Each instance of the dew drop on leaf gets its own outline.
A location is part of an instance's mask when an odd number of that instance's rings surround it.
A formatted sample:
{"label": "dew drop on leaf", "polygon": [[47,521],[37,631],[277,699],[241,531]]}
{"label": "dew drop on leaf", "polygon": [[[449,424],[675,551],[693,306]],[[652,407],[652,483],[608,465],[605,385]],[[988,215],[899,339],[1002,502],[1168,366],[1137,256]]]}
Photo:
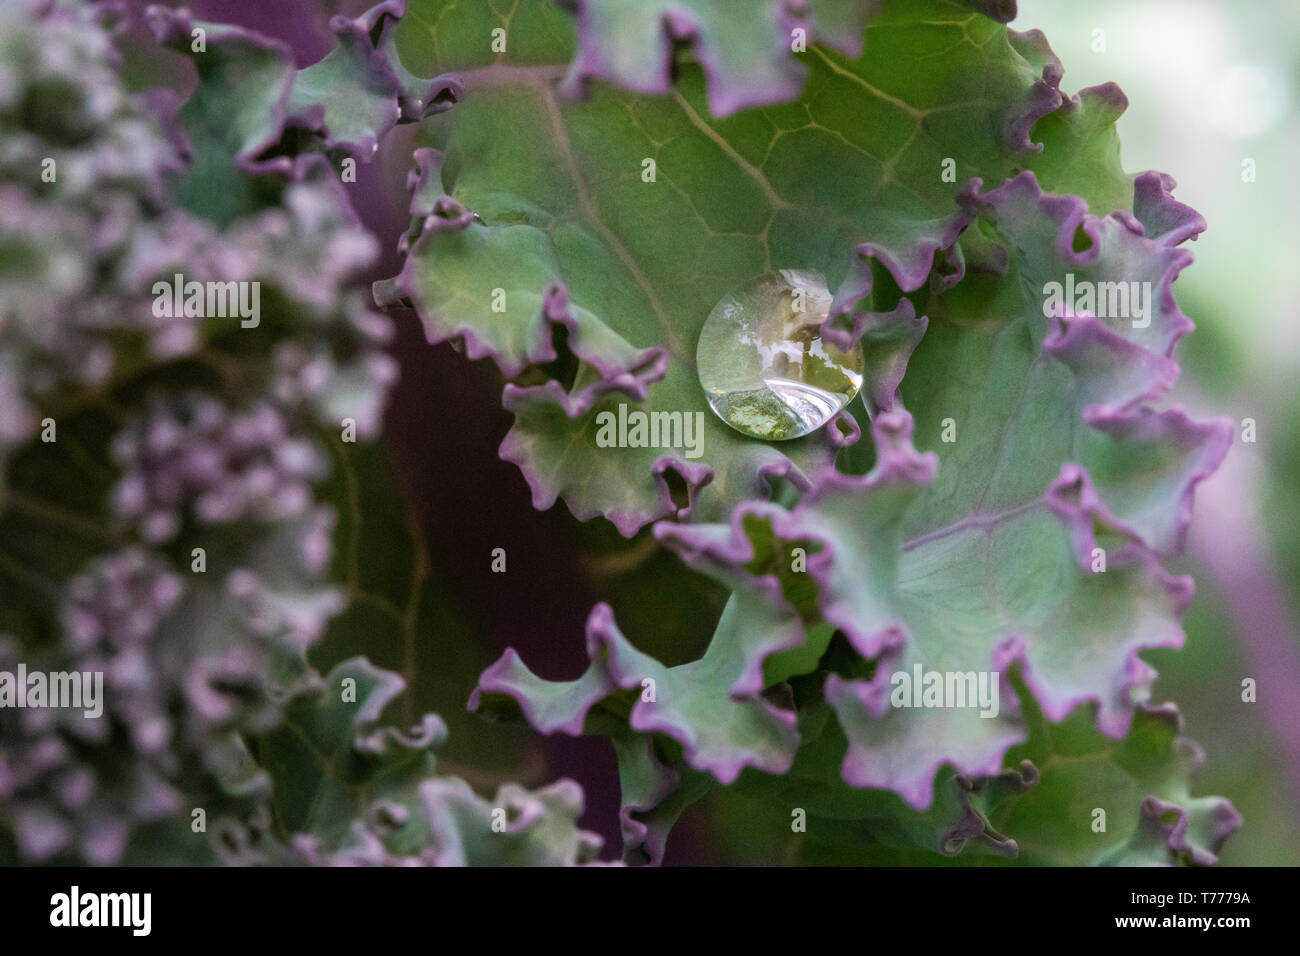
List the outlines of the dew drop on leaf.
{"label": "dew drop on leaf", "polygon": [[862,384],[864,363],[861,343],[845,353],[822,339],[819,331],[833,301],[822,275],[814,271],[782,270],[762,273],[723,296],[706,319],[697,346],[697,370],[710,407],[725,422],[746,436],[767,440],[797,439],[823,426],[856,396]]}

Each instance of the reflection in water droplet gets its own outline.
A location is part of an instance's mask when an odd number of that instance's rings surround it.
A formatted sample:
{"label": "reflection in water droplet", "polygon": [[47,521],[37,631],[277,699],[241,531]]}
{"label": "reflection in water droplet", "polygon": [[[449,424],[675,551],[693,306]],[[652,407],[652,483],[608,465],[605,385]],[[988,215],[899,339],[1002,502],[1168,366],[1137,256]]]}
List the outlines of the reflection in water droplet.
{"label": "reflection in water droplet", "polygon": [[798,438],[821,427],[856,396],[862,384],[864,361],[860,342],[846,353],[823,341],[818,331],[829,313],[832,298],[820,273],[793,269],[761,274],[722,297],[706,320],[697,345],[697,366],[701,384],[713,411],[732,427],[749,436],[771,441]]}

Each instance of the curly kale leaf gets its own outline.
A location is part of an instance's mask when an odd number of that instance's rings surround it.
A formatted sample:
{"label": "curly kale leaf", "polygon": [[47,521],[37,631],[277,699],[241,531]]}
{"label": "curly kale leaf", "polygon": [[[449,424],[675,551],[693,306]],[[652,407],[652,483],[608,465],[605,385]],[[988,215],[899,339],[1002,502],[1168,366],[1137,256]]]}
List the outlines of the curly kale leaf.
{"label": "curly kale leaf", "polygon": [[[1113,85],[1062,96],[1060,65],[1039,33],[1018,34],[976,12],[920,1],[892,3],[866,26],[865,53],[855,61],[816,45],[805,56],[809,73],[793,102],[709,118],[706,100],[726,111],[728,80],[710,66],[705,35],[662,90],[612,68],[603,76],[658,98],[592,85],[587,102],[566,102],[547,61],[569,55],[563,44],[466,64],[466,100],[435,123],[435,152],[421,155],[405,271],[379,294],[411,300],[434,338],[462,337],[471,356],[490,355],[522,384],[507,385],[503,403],[517,415],[501,453],[522,465],[541,507],[562,495],[581,519],[601,512],[627,534],[657,519],[656,538],[734,592],[702,659],[670,668],[641,653],[617,630],[609,607],[594,610],[586,634],[592,666],[578,682],[541,681],[511,652],[485,673],[470,706],[495,709],[510,699],[540,731],[608,734],[620,756],[628,859],[659,859],[667,828],[685,803],[712,788],[790,774],[826,734],[844,742],[828,793],[846,784],[888,808],[889,825],[944,851],[967,829],[1008,851],[1016,835],[971,825],[972,802],[954,796],[953,785],[988,793],[1006,775],[1010,751],[1031,737],[1025,712],[1036,708],[1054,725],[1085,704],[1103,736],[1124,739],[1156,676],[1139,652],[1182,644],[1180,620],[1193,586],[1161,565],[1182,548],[1195,486],[1217,468],[1231,440],[1227,421],[1198,422],[1157,404],[1176,381],[1175,344],[1192,326],[1171,293],[1204,220],[1172,197],[1169,177],[1122,172],[1113,124],[1127,102]],[[646,449],[601,449],[593,439],[595,413],[619,402],[686,412],[704,404],[689,351],[712,304],[735,283],[771,267],[819,269],[837,292],[822,332],[835,343],[863,341],[869,374],[857,423],[782,445],[751,441],[709,420],[704,465]],[[1137,839],[1126,852],[1157,862],[1208,862],[1235,820],[1211,798],[1216,825],[1161,842]],[[984,705],[908,707],[899,679],[928,672],[990,680]],[[1147,801],[1142,833],[1159,832],[1177,799],[1190,815],[1204,808],[1178,788]],[[578,366],[568,386],[553,374],[557,326]],[[581,35],[576,70],[614,42],[601,30]],[[760,500],[775,473],[802,492],[795,504]],[[493,285],[523,300],[521,313],[491,311]],[[685,507],[669,495],[664,471],[675,469],[691,491]],[[656,179],[638,177],[637,152],[655,160]]]}
{"label": "curly kale leaf", "polygon": [[[563,16],[538,3],[521,3],[512,16],[420,2],[398,32],[399,51],[426,70],[459,70],[465,100],[428,123],[433,153],[417,153],[404,269],[376,290],[380,302],[410,301],[432,340],[459,339],[471,358],[491,356],[512,381],[502,399],[516,419],[500,453],[521,467],[540,509],[562,497],[580,520],[603,514],[627,535],[667,514],[715,521],[744,499],[767,496],[777,476],[804,490],[837,452],[832,432],[774,445],[738,436],[709,412],[695,372],[695,345],[703,322],[723,294],[764,270],[790,268],[821,272],[838,295],[827,329],[843,343],[865,335],[870,343],[867,391],[876,405],[886,409],[927,321],[909,300],[871,295],[874,262],[905,291],[955,279],[962,248],[953,246],[969,218],[956,201],[971,176],[996,183],[1025,169],[1038,170],[1046,187],[1081,195],[1102,213],[1131,207],[1133,183],[1120,167],[1113,125],[1124,99],[1110,86],[1070,99],[1059,94],[1060,67],[1038,33],[1019,34],[957,5],[899,1],[871,21],[865,33],[868,53],[854,59],[816,44],[787,55],[807,74],[795,100],[717,117],[708,106],[720,84],[707,63],[681,58],[664,96],[647,96],[596,84],[585,102],[567,99],[561,77],[574,52]],[[599,448],[598,417],[622,404],[638,410],[701,415],[704,433],[700,458],[680,448]],[[729,21],[734,5],[697,3],[692,8]],[[618,51],[651,43],[643,34],[619,31]],[[617,7],[620,16],[642,16],[649,6],[591,4],[584,11]],[[581,35],[580,48],[615,42],[601,32]],[[505,52],[491,52],[491,31],[505,30]],[[746,35],[719,28],[708,32],[739,44]]]}

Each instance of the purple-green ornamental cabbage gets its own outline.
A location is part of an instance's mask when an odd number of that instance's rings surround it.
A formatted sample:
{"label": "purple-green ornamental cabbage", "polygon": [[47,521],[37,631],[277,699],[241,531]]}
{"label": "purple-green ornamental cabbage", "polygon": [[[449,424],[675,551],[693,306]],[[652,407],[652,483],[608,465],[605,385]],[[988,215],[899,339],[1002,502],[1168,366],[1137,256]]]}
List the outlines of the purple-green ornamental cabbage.
{"label": "purple-green ornamental cabbage", "polygon": [[[1178,378],[1177,341],[1193,329],[1172,288],[1205,221],[1174,198],[1168,175],[1124,172],[1114,125],[1127,101],[1113,84],[1062,94],[1062,67],[1041,33],[1010,30],[1015,5],[974,0],[522,0],[504,17],[489,4],[389,0],[355,19],[333,18],[334,52],[300,70],[283,43],[158,7],[137,21],[69,3],[37,4],[3,22],[0,287],[0,507],[11,532],[78,532],[25,570],[36,599],[0,622],[0,666],[105,670],[108,715],[100,721],[0,710],[0,855],[42,860],[353,864],[578,864],[599,858],[601,838],[578,827],[584,795],[573,781],[482,794],[435,766],[447,726],[430,714],[401,732],[386,721],[404,678],[355,656],[320,674],[307,653],[375,596],[356,575],[360,509],[327,489],[354,484],[366,454],[350,441],[377,436],[395,373],[384,307],[413,307],[428,337],[498,366],[513,423],[499,450],[526,478],[534,504],[648,535],[731,594],[701,659],[667,667],[625,636],[609,603],[592,608],[584,635],[591,666],[572,682],[538,677],[512,649],[481,674],[468,706],[482,715],[524,718],[538,733],[608,736],[617,755],[623,862],[657,863],[684,808],[723,787],[748,800],[804,862],[976,861],[989,853],[1034,864],[1210,864],[1240,819],[1229,802],[1188,792],[1199,754],[1173,705],[1149,703],[1155,673],[1139,652],[1179,646],[1193,581],[1165,569],[1183,546],[1197,484],[1215,471],[1232,440],[1227,420],[1197,421],[1163,400]],[[702,324],[726,293],[773,269],[820,272],[832,297],[820,338],[864,355],[862,395],[824,427],[793,441],[764,441],[732,428],[709,408],[695,362]],[[398,142],[395,126],[415,124],[408,231],[395,237],[402,268],[366,298],[355,286],[379,255],[350,205],[348,174]],[[150,305],[173,277],[260,285],[256,327]],[[639,410],[702,421],[698,447],[596,440],[602,421]],[[147,50],[183,79],[130,93],[124,66]],[[47,478],[77,457],[98,463],[70,506]],[[58,422],[59,442],[40,441],[44,418]]]}

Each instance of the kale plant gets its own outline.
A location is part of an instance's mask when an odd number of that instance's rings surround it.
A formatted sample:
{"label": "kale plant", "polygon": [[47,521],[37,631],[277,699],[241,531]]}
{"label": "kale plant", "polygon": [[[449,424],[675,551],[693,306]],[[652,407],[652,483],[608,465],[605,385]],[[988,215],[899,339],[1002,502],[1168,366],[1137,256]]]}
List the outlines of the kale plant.
{"label": "kale plant", "polygon": [[[588,615],[585,674],[564,682],[539,676],[511,649],[468,687],[470,753],[493,719],[522,720],[542,734],[606,736],[617,754],[623,862],[658,863],[685,808],[725,789],[789,859],[810,862],[979,862],[990,854],[1033,864],[1209,864],[1240,821],[1228,800],[1190,795],[1189,774],[1202,759],[1173,704],[1155,704],[1144,649],[1178,647],[1193,581],[1165,568],[1183,547],[1196,485],[1216,470],[1232,439],[1227,420],[1199,421],[1162,400],[1178,379],[1177,342],[1193,328],[1172,293],[1203,219],[1173,197],[1168,175],[1124,172],[1114,125],[1127,101],[1113,84],[1063,94],[1062,67],[1040,32],[1009,29],[1015,3],[968,0],[409,0],[330,20],[335,49],[301,70],[284,43],[175,10],[26,0],[4,13],[0,86],[0,543],[0,668],[104,673],[104,716],[54,709],[0,709],[0,856],[24,861],[570,865],[600,858],[601,838],[579,828],[584,794],[572,780],[483,791],[435,766],[447,726],[398,703],[411,676],[371,664],[382,628],[425,642],[424,545],[412,535],[368,530],[402,509],[374,456],[397,366],[384,347],[412,309],[426,336],[496,365],[512,422],[499,453],[523,472],[537,510],[556,505],[680,558],[675,588],[700,575],[727,595],[703,656],[671,666],[637,648],[602,601]],[[713,389],[710,376],[743,364],[750,339],[705,327],[808,292],[815,307],[771,345],[826,405],[811,428],[764,424],[773,399]],[[414,144],[404,234],[373,237],[352,209],[357,170]],[[260,310],[212,310],[212,287],[260,295]],[[399,250],[400,271],[364,290],[383,242]],[[377,536],[385,563],[368,577],[355,555]]]}

